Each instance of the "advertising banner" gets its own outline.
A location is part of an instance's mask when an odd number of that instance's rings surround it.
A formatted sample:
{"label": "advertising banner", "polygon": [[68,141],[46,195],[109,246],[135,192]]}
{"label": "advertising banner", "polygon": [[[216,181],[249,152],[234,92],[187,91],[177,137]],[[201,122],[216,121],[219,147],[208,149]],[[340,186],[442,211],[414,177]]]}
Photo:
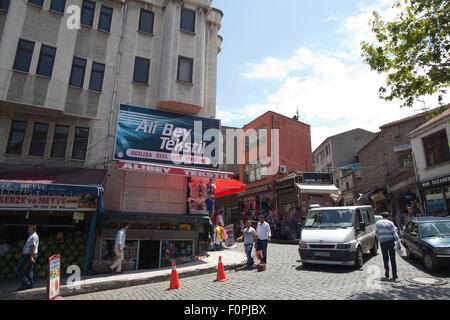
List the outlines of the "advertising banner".
{"label": "advertising banner", "polygon": [[120,104],[119,111],[115,145],[114,160],[151,163],[208,169],[218,169],[218,163],[213,159],[218,151],[219,145],[219,137],[215,135],[220,132],[220,121],[215,119],[197,117],[166,112],[143,107]]}
{"label": "advertising banner", "polygon": [[142,163],[135,163],[119,161],[118,165],[119,169],[124,170],[152,173],[174,175],[191,177],[200,178],[217,179],[228,180],[233,180],[233,174],[231,173],[216,171],[197,170],[186,168],[181,168],[165,166],[153,165]]}
{"label": "advertising banner", "polygon": [[60,288],[60,263],[61,259],[59,254],[50,257],[48,261],[48,268],[47,291],[47,300],[51,300],[56,298],[59,296]]}
{"label": "advertising banner", "polygon": [[4,182],[0,181],[0,211],[10,210],[19,211],[26,211],[30,210],[37,211],[95,211],[97,208],[97,187],[92,187],[74,186],[50,184],[9,182]]}

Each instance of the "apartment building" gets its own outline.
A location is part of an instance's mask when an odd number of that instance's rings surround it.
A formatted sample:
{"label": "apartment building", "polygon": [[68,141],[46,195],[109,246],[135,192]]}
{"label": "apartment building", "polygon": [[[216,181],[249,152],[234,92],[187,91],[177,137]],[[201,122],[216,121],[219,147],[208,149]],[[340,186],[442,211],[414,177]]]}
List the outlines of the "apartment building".
{"label": "apartment building", "polygon": [[[202,225],[206,221],[193,217],[183,222],[192,226],[192,230],[175,232],[174,228],[184,221],[164,217],[167,225],[161,226],[161,215],[181,215],[186,213],[188,182],[187,176],[123,170],[128,166],[120,168],[114,150],[121,106],[135,106],[152,112],[163,118],[168,115],[175,120],[179,116],[212,119],[216,116],[217,57],[221,49],[222,39],[218,33],[221,26],[222,12],[212,7],[212,0],[13,0],[1,0],[0,5],[0,135],[0,164],[3,174],[0,179],[6,181],[55,181],[75,188],[81,185],[98,186],[101,193],[91,195],[99,202],[102,197],[102,225],[104,232],[98,234],[95,255],[96,260],[102,260],[118,222],[135,221],[135,228],[129,234],[138,253],[141,239],[151,258],[143,256],[139,266],[139,257],[132,268],[144,268],[164,265],[160,252],[161,240],[191,239],[189,244],[178,242],[174,245],[189,246],[193,255],[202,226],[195,229],[194,224]],[[89,221],[101,204],[85,218],[83,231],[90,234],[89,241],[94,241],[94,230]],[[143,235],[142,228],[150,228],[150,219],[155,228],[173,230],[173,232],[153,232],[151,236]],[[66,224],[73,224],[73,210],[60,209],[60,214],[67,213]],[[141,215],[152,215],[144,224]],[[23,212],[18,208],[3,208]],[[133,219],[125,214],[136,214]],[[48,235],[57,229],[49,229]]]}

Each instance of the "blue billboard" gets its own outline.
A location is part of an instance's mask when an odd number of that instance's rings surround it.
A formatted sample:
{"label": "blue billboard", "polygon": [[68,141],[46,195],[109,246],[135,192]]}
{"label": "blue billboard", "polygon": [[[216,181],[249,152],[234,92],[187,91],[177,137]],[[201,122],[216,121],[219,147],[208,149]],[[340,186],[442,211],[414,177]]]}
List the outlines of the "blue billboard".
{"label": "blue billboard", "polygon": [[120,104],[119,109],[114,155],[114,160],[139,162],[209,169],[218,169],[218,164],[215,159],[219,149],[220,120],[179,114],[142,107]]}

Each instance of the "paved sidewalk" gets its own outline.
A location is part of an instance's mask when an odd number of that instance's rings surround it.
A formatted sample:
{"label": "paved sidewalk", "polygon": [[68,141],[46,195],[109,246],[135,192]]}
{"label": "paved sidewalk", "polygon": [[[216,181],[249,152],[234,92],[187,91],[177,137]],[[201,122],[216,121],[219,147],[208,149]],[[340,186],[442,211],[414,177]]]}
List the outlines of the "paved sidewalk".
{"label": "paved sidewalk", "polygon": [[[62,285],[60,290],[61,297],[84,294],[94,292],[121,288],[151,283],[167,281],[168,288],[171,275],[171,267],[161,269],[134,271],[125,272],[119,275],[111,274],[82,277],[80,289],[69,289],[66,285]],[[246,256],[242,248],[238,246],[234,248],[225,248],[221,251],[212,251],[207,253],[210,255],[203,260],[194,261],[181,265],[177,266],[178,278],[182,278],[210,273],[216,273],[218,264],[219,256],[221,256],[225,270],[240,268],[246,266]],[[20,284],[18,281],[0,283],[0,300],[39,300],[46,299],[46,280],[35,281],[35,288],[29,290],[18,292],[15,291]],[[62,278],[61,282],[66,284],[66,278]]]}

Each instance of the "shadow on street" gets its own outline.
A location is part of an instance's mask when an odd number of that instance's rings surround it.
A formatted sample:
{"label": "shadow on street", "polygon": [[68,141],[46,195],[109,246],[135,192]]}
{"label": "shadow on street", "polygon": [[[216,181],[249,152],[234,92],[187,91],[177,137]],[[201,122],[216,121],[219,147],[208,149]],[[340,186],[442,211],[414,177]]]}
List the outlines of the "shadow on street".
{"label": "shadow on street", "polygon": [[[363,270],[362,268],[358,269],[353,266],[328,265],[322,264],[313,264],[309,265],[306,267],[302,264],[301,264],[301,260],[297,260],[301,265],[295,268],[297,269],[295,270],[302,271],[316,271],[332,273],[351,273]],[[364,264],[365,264],[371,260],[376,257],[369,254],[364,254],[363,258],[364,260]]]}

